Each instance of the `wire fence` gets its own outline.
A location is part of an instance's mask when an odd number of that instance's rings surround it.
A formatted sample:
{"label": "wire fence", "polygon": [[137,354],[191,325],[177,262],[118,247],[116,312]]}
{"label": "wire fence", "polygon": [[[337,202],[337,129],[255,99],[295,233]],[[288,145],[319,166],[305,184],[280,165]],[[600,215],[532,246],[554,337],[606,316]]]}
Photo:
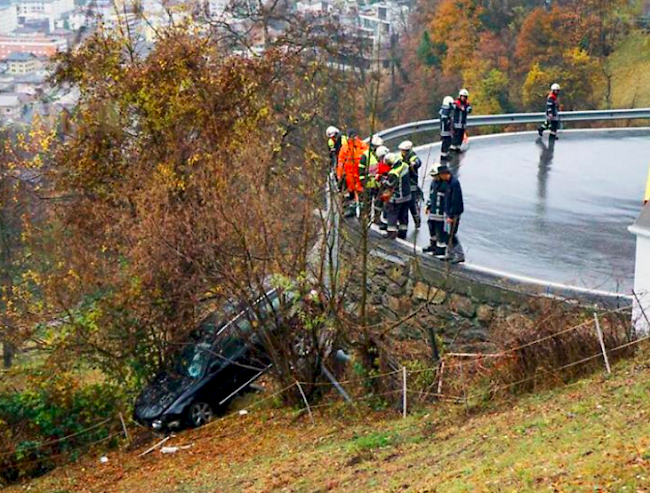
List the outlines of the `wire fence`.
{"label": "wire fence", "polygon": [[[237,418],[242,419],[267,405],[267,411],[276,410],[282,403],[272,402],[288,392],[301,391],[302,405],[266,414],[264,423],[283,420],[292,422],[305,413],[314,422],[314,412],[327,410],[348,402],[337,391],[345,386],[353,406],[373,403],[383,408],[389,407],[399,411],[405,417],[418,406],[429,405],[435,400],[467,406],[474,399],[484,399],[486,387],[476,388],[476,382],[495,375],[500,367],[513,359],[522,350],[543,344],[579,330],[593,331],[599,342],[597,351],[556,367],[536,368],[534,374],[509,382],[501,382],[497,377],[489,388],[492,393],[504,391],[523,384],[553,375],[559,375],[566,370],[591,364],[602,357],[604,370],[610,373],[609,358],[626,349],[634,348],[650,340],[650,335],[645,335],[611,347],[606,347],[599,322],[600,318],[631,310],[627,307],[595,315],[593,320],[579,323],[570,327],[502,351],[489,353],[469,353],[451,352],[444,354],[432,367],[408,369],[405,365],[395,370],[372,375],[355,377],[333,382],[319,382],[313,383],[296,381],[247,405],[245,409],[234,410],[215,419],[203,426],[201,435],[191,437],[192,441],[224,438],[228,433],[228,428],[221,428],[218,432],[206,434],[206,430],[215,429],[218,425]],[[0,455],[0,461],[14,455],[14,459],[0,467],[0,471],[47,463],[66,456],[70,457],[70,451],[59,451],[34,458],[34,454],[93,433],[103,430],[106,436],[99,439],[75,445],[75,450],[86,450],[103,443],[113,440],[128,444],[132,442],[128,427],[140,426],[131,419],[127,420],[120,414],[100,421],[77,432],[19,450],[23,458],[16,458],[16,452],[5,452]],[[330,387],[332,391],[319,392],[319,401],[310,402],[302,389],[312,387]],[[139,455],[143,457],[159,448],[167,440],[162,440]],[[233,436],[238,433],[236,428],[230,428]],[[382,385],[372,386],[376,381],[382,381]]]}

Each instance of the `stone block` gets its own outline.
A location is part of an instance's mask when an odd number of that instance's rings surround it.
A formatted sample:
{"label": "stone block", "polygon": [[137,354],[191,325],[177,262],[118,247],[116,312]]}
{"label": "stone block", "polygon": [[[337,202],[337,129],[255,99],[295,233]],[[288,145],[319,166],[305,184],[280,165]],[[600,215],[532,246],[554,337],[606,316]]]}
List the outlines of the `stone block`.
{"label": "stone block", "polygon": [[506,322],[510,329],[519,330],[525,330],[532,329],[534,325],[534,321],[527,317],[523,315],[518,313],[514,313],[506,317]]}
{"label": "stone block", "polygon": [[401,296],[404,292],[404,288],[398,284],[392,283],[387,287],[386,291],[389,295],[394,296]]}
{"label": "stone block", "polygon": [[464,317],[469,318],[473,318],[476,313],[476,307],[469,298],[456,294],[452,294],[450,300],[450,309],[454,312]]}
{"label": "stone block", "polygon": [[494,309],[489,305],[481,305],[477,308],[476,315],[479,322],[486,325],[490,323],[494,316]]}

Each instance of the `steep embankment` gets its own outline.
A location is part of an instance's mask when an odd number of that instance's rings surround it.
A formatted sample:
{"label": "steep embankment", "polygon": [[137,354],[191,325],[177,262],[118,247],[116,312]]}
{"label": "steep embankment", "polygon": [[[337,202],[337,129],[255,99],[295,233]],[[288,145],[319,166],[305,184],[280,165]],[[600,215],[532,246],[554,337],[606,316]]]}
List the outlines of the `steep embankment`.
{"label": "steep embankment", "polygon": [[650,34],[642,32],[633,32],[619,45],[608,61],[608,70],[612,75],[611,106],[615,108],[650,107]]}
{"label": "steep embankment", "polygon": [[[101,465],[97,457],[89,457],[74,465],[32,482],[27,489],[33,492],[141,492],[294,491],[542,491],[646,491],[650,486],[650,351],[634,360],[617,364],[610,379],[597,375],[565,387],[517,400],[495,409],[467,414],[464,406],[439,405],[403,420],[393,415],[349,411],[316,416],[315,426],[304,416],[294,422],[287,413],[269,410],[227,420],[171,439],[168,445],[194,444],[170,456],[156,452],[139,459],[138,452],[108,454],[109,462]],[[25,491],[25,486],[9,488],[12,492]]]}

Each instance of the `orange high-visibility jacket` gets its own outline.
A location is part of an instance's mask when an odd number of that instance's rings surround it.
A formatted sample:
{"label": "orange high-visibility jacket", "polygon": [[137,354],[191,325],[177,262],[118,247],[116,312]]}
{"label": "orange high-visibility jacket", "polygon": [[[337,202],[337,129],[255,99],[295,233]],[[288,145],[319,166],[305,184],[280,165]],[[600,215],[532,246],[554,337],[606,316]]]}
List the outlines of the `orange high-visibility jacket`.
{"label": "orange high-visibility jacket", "polygon": [[340,149],[338,162],[345,172],[347,188],[349,192],[359,192],[363,191],[359,176],[359,163],[364,152],[369,149],[369,145],[357,137],[355,137],[348,140]]}

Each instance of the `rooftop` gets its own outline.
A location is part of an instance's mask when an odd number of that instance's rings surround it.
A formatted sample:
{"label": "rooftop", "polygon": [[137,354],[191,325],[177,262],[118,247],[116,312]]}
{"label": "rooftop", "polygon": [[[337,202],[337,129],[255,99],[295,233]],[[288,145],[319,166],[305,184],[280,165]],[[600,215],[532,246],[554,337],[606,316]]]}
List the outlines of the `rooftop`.
{"label": "rooftop", "polygon": [[7,57],[2,60],[8,62],[20,62],[36,60],[38,58],[34,54],[26,52],[14,52]]}
{"label": "rooftop", "polygon": [[0,107],[15,107],[23,105],[23,95],[16,93],[0,93]]}

